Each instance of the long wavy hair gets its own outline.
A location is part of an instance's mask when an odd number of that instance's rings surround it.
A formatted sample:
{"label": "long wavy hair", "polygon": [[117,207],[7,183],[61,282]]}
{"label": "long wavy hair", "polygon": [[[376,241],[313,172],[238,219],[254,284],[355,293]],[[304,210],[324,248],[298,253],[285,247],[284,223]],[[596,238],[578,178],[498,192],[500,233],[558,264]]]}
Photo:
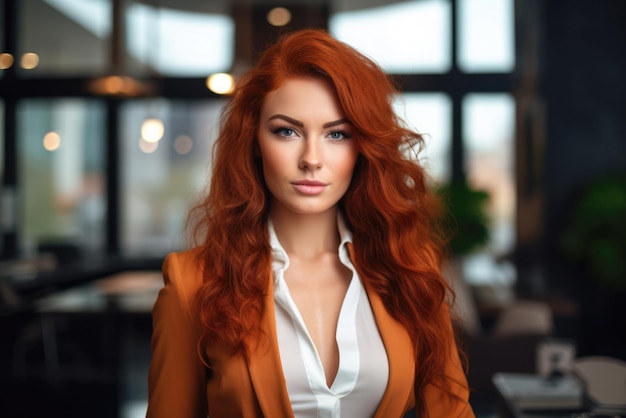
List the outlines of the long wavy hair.
{"label": "long wavy hair", "polygon": [[265,97],[288,79],[310,77],[326,80],[334,89],[345,116],[355,127],[354,137],[359,153],[351,184],[339,205],[354,236],[354,261],[366,286],[380,295],[387,310],[406,328],[416,348],[417,373],[416,383],[420,389],[431,383],[450,389],[443,371],[452,345],[449,318],[443,314],[446,294],[450,290],[440,272],[440,264],[444,243],[435,225],[440,217],[440,208],[437,200],[429,190],[425,171],[410,154],[421,148],[423,140],[419,134],[408,129],[393,111],[392,102],[398,90],[376,63],[347,45],[334,39],[324,31],[309,29],[286,35],[262,54],[257,65],[240,79],[233,95],[223,110],[220,133],[214,148],[213,171],[209,191],[192,213],[196,241],[201,247],[204,283],[197,293],[195,301],[202,330],[201,344],[218,341],[245,355],[252,341],[262,335],[260,320],[264,312],[271,270],[271,253],[267,228],[270,193],[264,182],[256,142],[260,111]]}

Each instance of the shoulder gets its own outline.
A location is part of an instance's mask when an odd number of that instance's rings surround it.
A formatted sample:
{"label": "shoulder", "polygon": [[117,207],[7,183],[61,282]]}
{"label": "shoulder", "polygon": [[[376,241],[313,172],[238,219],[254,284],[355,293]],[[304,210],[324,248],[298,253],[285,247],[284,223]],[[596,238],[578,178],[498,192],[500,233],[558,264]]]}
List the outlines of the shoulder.
{"label": "shoulder", "polygon": [[194,248],[177,252],[172,252],[166,255],[163,264],[163,269],[175,267],[184,269],[185,271],[192,272],[196,269],[199,273],[201,269],[202,251],[201,247],[196,247]]}
{"label": "shoulder", "polygon": [[200,286],[203,284],[203,272],[202,251],[199,247],[188,250],[169,253],[165,258],[163,264],[162,269],[165,286],[174,286],[177,290],[181,298],[189,300]]}

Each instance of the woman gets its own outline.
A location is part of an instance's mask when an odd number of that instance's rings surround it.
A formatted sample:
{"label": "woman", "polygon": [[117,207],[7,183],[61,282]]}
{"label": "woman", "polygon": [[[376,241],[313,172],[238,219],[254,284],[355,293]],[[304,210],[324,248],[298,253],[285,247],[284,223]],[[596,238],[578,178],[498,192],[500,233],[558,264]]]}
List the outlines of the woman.
{"label": "woman", "polygon": [[149,378],[149,417],[355,417],[400,417],[414,406],[421,417],[474,417],[468,402],[468,390],[454,340],[446,297],[448,289],[439,269],[441,241],[431,226],[439,214],[436,201],[427,189],[424,170],[405,155],[421,143],[421,136],[402,127],[390,105],[395,89],[377,64],[319,30],[306,30],[286,36],[262,55],[257,66],[243,77],[225,109],[217,143],[209,193],[193,213],[199,245],[193,250],[168,255],[163,266],[165,284],[154,307],[153,355]]}

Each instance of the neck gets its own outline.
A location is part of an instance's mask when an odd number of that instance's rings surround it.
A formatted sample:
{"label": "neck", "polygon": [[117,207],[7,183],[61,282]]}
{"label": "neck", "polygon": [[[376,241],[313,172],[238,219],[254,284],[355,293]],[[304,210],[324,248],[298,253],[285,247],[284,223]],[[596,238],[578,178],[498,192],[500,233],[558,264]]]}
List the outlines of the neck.
{"label": "neck", "polygon": [[336,253],[340,240],[337,224],[337,208],[319,214],[309,215],[301,215],[286,211],[281,210],[278,208],[272,208],[270,212],[275,232],[282,246],[289,255],[306,258],[314,258],[322,254],[330,252]]}

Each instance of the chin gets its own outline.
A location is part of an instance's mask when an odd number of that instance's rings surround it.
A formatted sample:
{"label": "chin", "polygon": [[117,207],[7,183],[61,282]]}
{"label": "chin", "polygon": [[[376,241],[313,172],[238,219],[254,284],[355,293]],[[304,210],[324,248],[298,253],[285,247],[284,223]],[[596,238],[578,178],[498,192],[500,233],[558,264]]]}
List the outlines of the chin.
{"label": "chin", "polygon": [[301,205],[286,205],[281,203],[280,205],[283,207],[283,211],[305,216],[310,216],[323,214],[335,209],[337,206],[336,204],[332,205]]}

